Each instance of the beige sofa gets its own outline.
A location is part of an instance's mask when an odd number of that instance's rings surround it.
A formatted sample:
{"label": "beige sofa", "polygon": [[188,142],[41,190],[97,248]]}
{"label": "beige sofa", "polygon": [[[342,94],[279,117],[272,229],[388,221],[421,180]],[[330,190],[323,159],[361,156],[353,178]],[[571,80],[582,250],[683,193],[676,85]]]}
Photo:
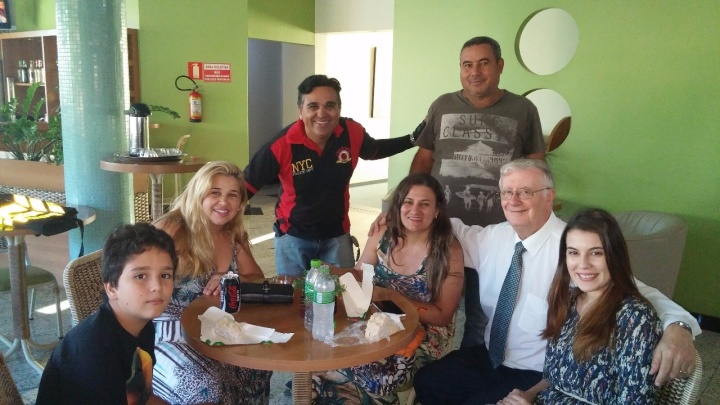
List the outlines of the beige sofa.
{"label": "beige sofa", "polygon": [[683,255],[688,226],[682,218],[674,214],[652,211],[625,211],[613,213],[620,226],[628,246],[631,264],[634,275],[643,282],[658,289],[667,296],[672,298]]}

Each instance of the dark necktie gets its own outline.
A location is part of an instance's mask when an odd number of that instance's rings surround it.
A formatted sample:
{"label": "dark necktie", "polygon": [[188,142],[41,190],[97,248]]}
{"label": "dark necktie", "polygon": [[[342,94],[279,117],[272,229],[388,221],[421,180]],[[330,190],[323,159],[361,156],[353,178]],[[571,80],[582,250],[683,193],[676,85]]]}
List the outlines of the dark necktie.
{"label": "dark necktie", "polygon": [[515,245],[515,249],[509,269],[502,286],[491,327],[491,332],[489,344],[489,355],[492,365],[496,368],[504,361],[505,355],[506,341],[510,322],[515,307],[518,290],[522,273],[522,255],[526,250],[520,241]]}

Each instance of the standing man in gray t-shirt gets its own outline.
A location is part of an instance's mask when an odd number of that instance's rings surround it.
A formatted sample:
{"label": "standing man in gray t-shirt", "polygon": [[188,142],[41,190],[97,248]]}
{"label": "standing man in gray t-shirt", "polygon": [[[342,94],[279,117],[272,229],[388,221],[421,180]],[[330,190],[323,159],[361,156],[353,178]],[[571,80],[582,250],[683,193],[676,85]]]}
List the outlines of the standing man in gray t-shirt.
{"label": "standing man in gray t-shirt", "polygon": [[[409,172],[431,173],[439,181],[450,196],[447,207],[449,216],[460,218],[465,224],[486,226],[506,221],[499,200],[499,170],[502,165],[516,159],[524,157],[544,160],[546,148],[537,109],[529,100],[498,87],[504,65],[499,44],[494,39],[487,37],[476,37],[467,41],[462,47],[460,57],[460,76],[462,90],[442,95],[432,103],[425,119],[425,126],[415,143],[419,146]],[[466,323],[462,346],[482,343],[485,323],[477,301],[478,296],[477,275],[474,271],[466,272]]]}

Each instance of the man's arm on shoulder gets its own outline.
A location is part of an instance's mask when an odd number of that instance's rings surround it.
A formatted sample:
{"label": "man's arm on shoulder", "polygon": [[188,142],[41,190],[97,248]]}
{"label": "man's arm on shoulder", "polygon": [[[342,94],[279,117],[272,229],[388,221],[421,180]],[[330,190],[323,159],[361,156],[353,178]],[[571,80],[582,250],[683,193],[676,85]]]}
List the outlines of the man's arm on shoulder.
{"label": "man's arm on shoulder", "polygon": [[[660,341],[653,354],[653,359],[650,374],[656,376],[655,383],[658,387],[672,379],[681,378],[691,375],[695,367],[695,348],[693,342],[694,336],[700,334],[701,330],[696,320],[685,310],[656,289],[647,285],[636,279],[636,282],[641,293],[654,307],[663,325],[664,332]],[[681,322],[690,326],[692,333],[679,325],[674,322]]]}
{"label": "man's arm on shoulder", "polygon": [[431,174],[432,168],[434,163],[433,152],[432,150],[419,147],[411,164],[409,173],[413,174],[414,173],[420,173]]}
{"label": "man's arm on shoulder", "polygon": [[422,131],[425,127],[425,120],[421,122],[412,133],[407,135],[393,138],[376,140],[365,132],[360,152],[361,159],[372,160],[382,159],[402,152],[416,146],[416,141]]}
{"label": "man's arm on shoulder", "polygon": [[[375,139],[366,133],[364,136],[363,145],[361,152],[361,158],[368,160],[377,160],[389,157],[402,152],[415,146],[412,142],[409,134],[404,136],[386,139]],[[366,145],[371,145],[371,148],[366,149]]]}
{"label": "man's arm on shoulder", "polygon": [[653,306],[658,315],[661,320],[664,329],[666,329],[675,322],[681,321],[691,326],[692,330],[691,337],[699,335],[702,331],[696,319],[688,312],[679,305],[674,302],[658,290],[645,284],[636,278],[636,283],[640,292]]}
{"label": "man's arm on shoulder", "polygon": [[479,270],[479,256],[478,235],[484,228],[477,225],[467,225],[457,218],[450,218],[454,235],[459,242],[463,250],[464,256],[464,266]]}

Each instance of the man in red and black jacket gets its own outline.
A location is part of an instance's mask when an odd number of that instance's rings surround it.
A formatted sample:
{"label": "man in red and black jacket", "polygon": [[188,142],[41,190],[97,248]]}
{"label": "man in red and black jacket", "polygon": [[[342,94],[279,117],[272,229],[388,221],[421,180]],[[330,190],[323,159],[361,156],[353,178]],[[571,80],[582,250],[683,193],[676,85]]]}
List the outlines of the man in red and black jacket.
{"label": "man in red and black jacket", "polygon": [[[351,240],[349,233],[350,225],[348,216],[350,179],[359,159],[372,160],[385,158],[404,151],[414,146],[413,135],[375,141],[360,124],[348,118],[341,118],[340,82],[324,75],[314,75],[305,79],[298,87],[298,102],[299,120],[281,131],[255,154],[244,172],[250,198],[265,185],[279,180],[281,187],[275,211],[275,255],[278,274],[297,276],[309,267],[309,259],[316,258],[343,267],[352,267],[354,263]],[[419,127],[414,134],[421,132]]]}

